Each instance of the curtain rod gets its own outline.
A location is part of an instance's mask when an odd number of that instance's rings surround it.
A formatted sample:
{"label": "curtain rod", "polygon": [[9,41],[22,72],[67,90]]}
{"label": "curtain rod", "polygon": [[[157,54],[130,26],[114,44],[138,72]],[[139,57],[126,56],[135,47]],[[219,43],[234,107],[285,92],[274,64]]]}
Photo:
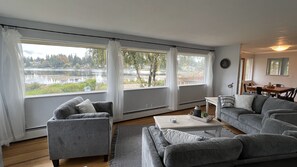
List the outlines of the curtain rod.
{"label": "curtain rod", "polygon": [[182,46],[172,45],[161,43],[153,42],[149,42],[138,40],[133,40],[129,39],[119,38],[104,36],[93,35],[89,35],[78,33],[65,32],[59,31],[50,30],[35,28],[22,26],[18,26],[6,24],[0,24],[4,29],[4,27],[15,28],[24,29],[37,31],[46,32],[62,34],[69,35],[81,36],[86,37],[99,38],[113,40],[118,40],[131,42],[135,42],[149,44],[159,45],[171,47],[176,47],[189,49],[200,50],[213,52],[215,50],[211,49],[205,49],[201,48],[189,47]]}

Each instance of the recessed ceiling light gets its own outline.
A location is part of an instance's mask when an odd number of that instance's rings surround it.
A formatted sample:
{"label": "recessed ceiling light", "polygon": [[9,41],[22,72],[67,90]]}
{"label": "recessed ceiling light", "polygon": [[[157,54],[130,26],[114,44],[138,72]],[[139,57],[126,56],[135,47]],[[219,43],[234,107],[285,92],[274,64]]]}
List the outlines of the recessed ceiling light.
{"label": "recessed ceiling light", "polygon": [[291,46],[289,45],[277,45],[279,46],[274,46],[270,47],[272,50],[277,51],[282,51],[286,50]]}

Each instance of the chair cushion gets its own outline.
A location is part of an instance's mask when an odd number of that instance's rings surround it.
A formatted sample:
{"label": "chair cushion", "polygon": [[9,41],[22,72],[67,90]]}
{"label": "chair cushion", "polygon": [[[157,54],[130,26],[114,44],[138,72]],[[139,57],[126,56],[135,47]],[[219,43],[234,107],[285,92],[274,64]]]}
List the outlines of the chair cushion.
{"label": "chair cushion", "polygon": [[53,113],[54,113],[54,118],[57,119],[65,119],[70,115],[74,114],[78,114],[78,112],[76,108],[76,105],[82,102],[83,100],[83,98],[81,97],[76,97],[62,104],[56,109],[55,109]]}
{"label": "chair cushion", "polygon": [[295,153],[297,152],[297,139],[293,137],[283,135],[273,134],[253,134],[249,135],[238,135],[233,138],[239,139],[242,143],[243,145],[243,149],[240,157],[243,159],[261,157],[284,154]]}
{"label": "chair cushion", "polygon": [[253,101],[252,108],[254,112],[260,114],[262,110],[263,105],[264,103],[268,98],[267,96],[259,95],[255,95],[255,97]]}
{"label": "chair cushion", "polygon": [[239,108],[223,108],[222,107],[221,112],[235,119],[238,119],[238,116],[242,114],[251,114],[254,112],[245,109]]}
{"label": "chair cushion", "polygon": [[243,115],[239,115],[238,119],[240,122],[255,128],[259,130],[261,130],[262,126],[262,123],[263,115],[257,114],[241,114]]}
{"label": "chair cushion", "polygon": [[81,114],[84,113],[96,113],[96,111],[92,103],[89,99],[86,99],[86,100],[76,105],[77,108],[79,113]]}
{"label": "chair cushion", "polygon": [[77,114],[73,114],[67,117],[66,119],[75,119],[90,118],[95,118],[104,117],[108,117],[110,116],[109,113],[103,112],[99,112],[101,113],[87,113]]}

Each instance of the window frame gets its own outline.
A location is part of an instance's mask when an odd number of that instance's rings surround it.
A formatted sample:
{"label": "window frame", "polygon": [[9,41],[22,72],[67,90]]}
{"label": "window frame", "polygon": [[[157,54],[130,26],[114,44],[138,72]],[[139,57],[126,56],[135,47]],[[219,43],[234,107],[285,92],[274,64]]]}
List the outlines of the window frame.
{"label": "window frame", "polygon": [[[177,61],[175,62],[177,62],[176,66],[177,70],[177,86],[179,87],[190,86],[205,85],[206,85],[206,80],[207,76],[205,75],[207,75],[206,70],[207,72],[207,62],[209,61],[206,54],[197,53],[193,52],[178,52],[177,57]],[[190,56],[204,57],[205,61],[204,68],[204,74],[203,81],[204,79],[203,83],[187,84],[179,85],[178,82],[178,57],[181,53],[182,54]]]}
{"label": "window frame", "polygon": [[[122,53],[122,51],[125,50],[138,52],[149,53],[158,53],[165,54],[165,63],[167,66],[167,56],[166,56],[168,52],[168,51],[161,50],[155,49],[149,49],[133,47],[122,47],[121,50],[121,55]],[[166,83],[166,75],[165,76],[165,82],[164,86],[160,86],[146,87],[130,88],[125,88],[125,84],[123,83],[123,89],[124,91],[135,90],[148,89],[152,89],[167,88]],[[121,56],[123,56],[123,64],[125,60],[124,59],[124,55]],[[123,80],[124,82],[124,74],[123,76]],[[166,72],[166,68],[165,68],[165,70]],[[165,72],[165,74],[167,73]]]}
{"label": "window frame", "polygon": [[[107,58],[107,45],[90,43],[84,42],[63,41],[57,40],[41,39],[29,38],[22,38],[20,44],[27,44],[46,45],[53,46],[72,47],[89,48],[93,48],[104,49],[106,53],[106,60]],[[56,93],[48,94],[32,95],[28,95],[24,94],[25,98],[38,98],[47,97],[66,96],[79,95],[92,94],[105,93],[107,92],[107,88],[106,90],[102,90],[86,91],[72,92]],[[106,64],[106,73],[107,71],[107,62]],[[25,78],[25,73],[23,75]],[[24,86],[26,85],[24,82]],[[26,93],[26,88],[25,91]]]}

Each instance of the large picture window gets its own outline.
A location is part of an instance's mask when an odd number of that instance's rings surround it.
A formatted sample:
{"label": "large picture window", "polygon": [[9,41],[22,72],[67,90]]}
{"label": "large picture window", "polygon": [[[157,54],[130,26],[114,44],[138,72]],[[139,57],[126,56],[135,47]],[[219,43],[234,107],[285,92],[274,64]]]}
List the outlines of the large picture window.
{"label": "large picture window", "polygon": [[128,49],[124,49],[123,48],[122,53],[124,60],[124,88],[127,89],[141,88],[161,86],[165,86],[166,72],[166,53],[160,52],[148,51],[144,51]]}
{"label": "large picture window", "polygon": [[177,74],[178,72],[178,85],[183,85],[200,84],[205,83],[205,56],[202,55],[179,53],[177,58],[178,66]]}
{"label": "large picture window", "polygon": [[22,44],[24,59],[24,63],[26,95],[29,96],[51,94],[58,94],[80,92],[85,92],[102,90],[106,90],[107,86],[106,83],[106,75],[107,71],[106,64],[106,51],[104,48],[90,47],[64,46],[55,44],[51,45],[24,43]]}

